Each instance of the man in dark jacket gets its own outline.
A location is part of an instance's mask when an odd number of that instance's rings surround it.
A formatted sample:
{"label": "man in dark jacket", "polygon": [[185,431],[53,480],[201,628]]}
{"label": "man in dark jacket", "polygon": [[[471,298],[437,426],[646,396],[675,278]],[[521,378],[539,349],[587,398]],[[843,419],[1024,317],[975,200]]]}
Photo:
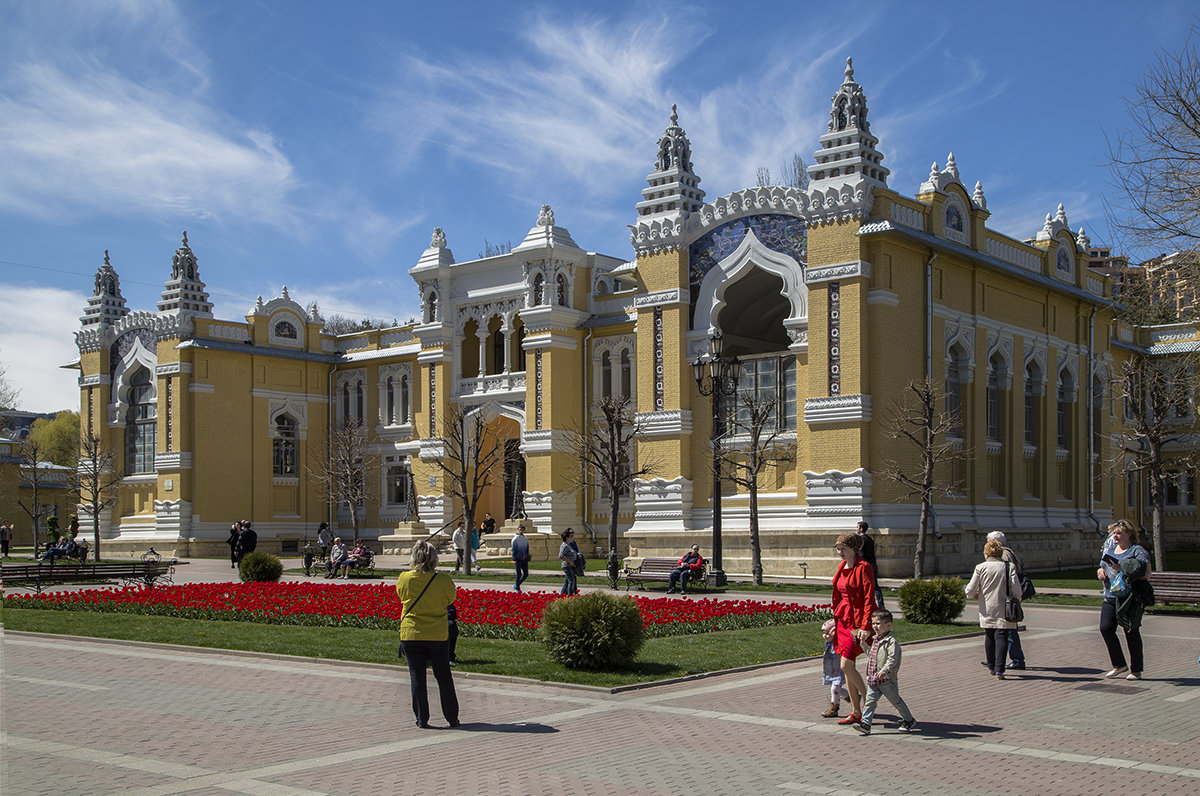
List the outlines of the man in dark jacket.
{"label": "man in dark jacket", "polygon": [[257,536],[250,522],[245,520],[241,522],[242,528],[238,541],[238,553],[239,563],[248,553],[252,552],[256,549],[257,541]]}
{"label": "man in dark jacket", "polygon": [[868,533],[869,525],[865,520],[857,523],[857,532],[863,540],[860,556],[872,569],[874,577],[874,596],[876,605],[880,609],[884,609],[883,594],[878,582],[878,570],[876,560],[875,543]]}
{"label": "man in dark jacket", "polygon": [[676,584],[680,585],[679,591],[685,595],[689,576],[700,571],[704,565],[704,560],[700,553],[699,544],[694,544],[689,552],[684,555],[677,563],[677,567],[669,574],[667,594],[676,592]]}

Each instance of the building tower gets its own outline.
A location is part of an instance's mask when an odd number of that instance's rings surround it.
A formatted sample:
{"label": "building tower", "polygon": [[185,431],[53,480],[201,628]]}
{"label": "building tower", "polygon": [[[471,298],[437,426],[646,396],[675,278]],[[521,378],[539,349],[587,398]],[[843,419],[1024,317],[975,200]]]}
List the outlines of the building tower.
{"label": "building tower", "polygon": [[189,246],[186,230],[182,236],[182,243],[173,256],[171,277],[165,284],[160,300],[157,304],[158,311],[165,315],[212,318],[212,306],[204,282],[199,278],[197,258]]}
{"label": "building tower", "polygon": [[104,261],[97,271],[94,281],[94,293],[88,300],[88,304],[80,318],[84,330],[101,325],[111,324],[129,314],[120,290],[118,274],[110,263],[109,252],[105,250]]}
{"label": "building tower", "polygon": [[856,191],[868,187],[886,188],[889,170],[881,165],[883,156],[877,149],[878,139],[870,133],[867,103],[861,86],[855,81],[851,58],[847,58],[844,81],[833,96],[828,131],[819,138],[820,148],[814,153],[815,163],[808,168],[811,190],[827,191],[832,188],[841,193],[843,188],[850,187]]}

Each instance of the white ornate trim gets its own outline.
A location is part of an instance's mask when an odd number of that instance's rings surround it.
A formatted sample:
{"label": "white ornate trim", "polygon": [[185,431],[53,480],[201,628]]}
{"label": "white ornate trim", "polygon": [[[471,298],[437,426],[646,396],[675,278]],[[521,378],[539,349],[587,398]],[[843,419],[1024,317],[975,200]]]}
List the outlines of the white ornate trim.
{"label": "white ornate trim", "polygon": [[634,478],[635,519],[631,530],[635,531],[676,529],[687,523],[693,501],[692,495],[693,485],[691,480],[679,476],[671,480],[660,478],[646,480]]}
{"label": "white ornate trim", "polygon": [[708,337],[718,328],[717,320],[726,304],[725,293],[728,288],[757,268],[780,278],[783,284],[782,292],[789,302],[789,314],[785,321],[790,333],[807,332],[808,312],[808,290],[805,284],[805,273],[802,265],[790,256],[775,251],[764,245],[751,229],[745,235],[734,251],[723,259],[705,275],[698,292],[690,341]]}
{"label": "white ornate trim", "polygon": [[634,296],[633,301],[633,307],[639,308],[680,303],[688,303],[690,299],[684,290],[675,289],[643,294]]}
{"label": "white ornate trim", "polygon": [[179,469],[192,469],[192,452],[177,452],[159,453],[155,454],[155,465],[156,471]]}
{"label": "white ornate trim", "polygon": [[418,441],[420,446],[418,457],[423,460],[430,460],[442,458],[446,455],[446,442],[444,438],[438,437],[436,438],[423,438]]}
{"label": "white ornate trim", "polygon": [[173,375],[184,373],[191,373],[193,369],[191,363],[182,362],[169,363],[156,365],[155,370],[155,376]]}
{"label": "white ornate trim", "polygon": [[1003,444],[997,440],[985,440],[986,451],[988,455],[997,456],[1002,452]]}
{"label": "white ornate trim", "polygon": [[863,467],[848,473],[834,469],[823,472],[804,471],[809,516],[861,516],[870,500],[872,477]]}
{"label": "white ornate trim", "polygon": [[1023,444],[1022,451],[1023,458],[1028,459],[1036,458],[1038,450],[1036,445]]}
{"label": "white ornate trim", "polygon": [[861,260],[847,262],[807,268],[805,275],[805,282],[809,285],[823,282],[860,277],[870,277],[872,273],[871,263]]}
{"label": "white ornate trim", "polygon": [[894,201],[891,203],[891,220],[908,227],[923,232],[925,228],[925,213],[921,210],[912,208]]}
{"label": "white ornate trim", "polygon": [[207,383],[190,382],[188,389],[192,393],[206,393],[211,394],[216,392],[215,385]]}
{"label": "white ornate trim", "polygon": [[238,342],[248,342],[251,338],[250,332],[248,328],[244,326],[227,326],[216,324],[210,324],[208,327],[208,337],[215,339],[221,339],[230,340]]}
{"label": "white ornate trim", "polygon": [[690,410],[667,410],[642,413],[636,414],[637,435],[649,437],[656,436],[673,436],[692,433],[692,414]]}
{"label": "white ornate trim", "polygon": [[809,424],[844,422],[866,422],[872,420],[871,397],[868,393],[825,397],[805,398],[804,421]]}
{"label": "white ornate trim", "polygon": [[111,377],[107,374],[91,374],[93,375],[81,376],[78,380],[79,387],[87,387],[105,385],[111,384]]}
{"label": "white ornate trim", "polygon": [[574,440],[572,432],[560,429],[535,429],[523,431],[521,436],[523,453],[569,452]]}
{"label": "white ornate trim", "polygon": [[523,350],[529,351],[539,348],[544,348],[564,350],[576,350],[579,346],[577,339],[572,335],[544,331],[534,334],[527,334],[522,343]]}
{"label": "white ornate trim", "polygon": [[987,254],[997,259],[1031,272],[1036,273],[1042,273],[1043,254],[1040,250],[1029,247],[1024,248],[1015,242],[1010,242],[994,237],[995,233],[989,232],[984,243],[984,248]]}

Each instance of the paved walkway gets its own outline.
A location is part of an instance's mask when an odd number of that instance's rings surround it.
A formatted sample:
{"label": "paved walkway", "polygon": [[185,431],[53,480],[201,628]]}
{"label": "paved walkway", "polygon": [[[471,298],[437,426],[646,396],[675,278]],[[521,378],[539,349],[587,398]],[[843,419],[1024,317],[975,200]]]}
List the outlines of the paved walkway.
{"label": "paved walkway", "polygon": [[1008,681],[996,681],[981,667],[982,639],[971,638],[910,645],[899,681],[920,725],[914,736],[896,733],[892,709],[882,705],[873,736],[865,738],[816,716],[824,706],[819,660],[616,694],[455,674],[464,725],[455,731],[444,727],[422,731],[413,725],[403,669],[10,633],[0,635],[0,791],[7,794],[368,794],[846,794],[1001,794],[1200,793],[1200,619],[1156,614],[1146,619],[1147,679],[1137,682],[1099,680],[1107,664],[1093,609],[1030,607],[1023,639],[1031,668]]}

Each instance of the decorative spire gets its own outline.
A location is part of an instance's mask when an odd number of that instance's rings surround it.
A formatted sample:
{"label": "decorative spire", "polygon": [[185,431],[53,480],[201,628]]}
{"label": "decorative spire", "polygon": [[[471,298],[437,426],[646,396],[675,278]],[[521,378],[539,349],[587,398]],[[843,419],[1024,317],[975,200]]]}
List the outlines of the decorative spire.
{"label": "decorative spire", "polygon": [[959,174],[953,153],[951,152],[948,156],[946,170],[955,180],[960,180]]}
{"label": "decorative spire", "polygon": [[694,172],[691,157],[690,143],[683,129],[679,126],[677,104],[671,107],[670,122],[658,143],[654,172],[647,176],[648,187],[642,190],[643,200],[636,205],[639,217],[669,217],[682,219],[702,206],[705,192],[698,187],[700,179]]}
{"label": "decorative spire", "polygon": [[1076,237],[1077,245],[1081,250],[1086,252],[1090,247],[1090,239],[1086,234],[1084,228],[1081,226]]}
{"label": "decorative spire", "polygon": [[182,242],[175,252],[172,260],[171,275],[165,284],[160,300],[157,305],[159,312],[168,315],[199,317],[212,317],[212,305],[204,282],[200,279],[198,271],[198,259],[190,247],[186,230],[182,234]]}
{"label": "decorative spire", "polygon": [[976,208],[983,210],[987,210],[987,205],[981,181],[977,181],[972,198],[972,201]]}
{"label": "decorative spire", "polygon": [[1059,203],[1055,217],[1055,221],[1067,226],[1067,218],[1063,204]]}
{"label": "decorative spire", "polygon": [[281,297],[285,300],[290,301],[290,297],[287,286],[283,284],[281,291]]}
{"label": "decorative spire", "polygon": [[810,179],[809,190],[825,190],[852,187],[855,192],[871,187],[886,188],[889,170],[881,164],[883,156],[877,149],[878,139],[870,133],[867,102],[862,87],[855,81],[852,59],[847,57],[843,82],[832,97],[830,115],[826,133],[820,137],[820,147],[814,154],[814,164],[808,168]]}
{"label": "decorative spire", "polygon": [[93,295],[88,299],[88,303],[80,320],[84,327],[100,324],[109,324],[123,317],[129,313],[120,289],[118,274],[111,264],[109,252],[106,248],[103,262],[95,274]]}

